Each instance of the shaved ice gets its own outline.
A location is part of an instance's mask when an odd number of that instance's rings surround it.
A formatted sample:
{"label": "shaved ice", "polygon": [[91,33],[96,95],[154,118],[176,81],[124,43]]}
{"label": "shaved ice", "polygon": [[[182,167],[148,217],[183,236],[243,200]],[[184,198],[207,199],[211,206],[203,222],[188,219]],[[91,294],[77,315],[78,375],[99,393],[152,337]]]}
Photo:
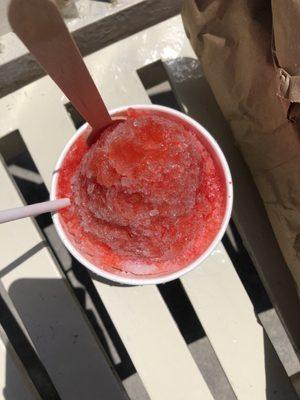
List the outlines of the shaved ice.
{"label": "shaved ice", "polygon": [[70,148],[59,172],[57,197],[70,197],[71,206],[60,211],[60,220],[65,232],[74,246],[82,255],[99,268],[115,273],[146,276],[160,275],[173,272],[184,267],[202,254],[210,244],[219,230],[224,217],[226,198],[225,181],[221,167],[208,144],[195,129],[173,116],[161,111],[127,109],[127,121],[109,126],[90,148],[85,144],[90,128],[86,129]]}

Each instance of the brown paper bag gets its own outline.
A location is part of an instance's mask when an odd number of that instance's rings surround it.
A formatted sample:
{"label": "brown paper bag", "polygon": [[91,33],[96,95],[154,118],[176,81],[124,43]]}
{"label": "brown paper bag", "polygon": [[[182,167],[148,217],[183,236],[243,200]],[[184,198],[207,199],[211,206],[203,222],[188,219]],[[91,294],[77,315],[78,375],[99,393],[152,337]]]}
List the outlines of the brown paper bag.
{"label": "brown paper bag", "polygon": [[220,106],[231,127],[236,140],[253,174],[281,249],[295,279],[300,289],[300,28],[300,0],[185,0],[182,13],[184,25],[193,47],[201,62],[205,74]]}

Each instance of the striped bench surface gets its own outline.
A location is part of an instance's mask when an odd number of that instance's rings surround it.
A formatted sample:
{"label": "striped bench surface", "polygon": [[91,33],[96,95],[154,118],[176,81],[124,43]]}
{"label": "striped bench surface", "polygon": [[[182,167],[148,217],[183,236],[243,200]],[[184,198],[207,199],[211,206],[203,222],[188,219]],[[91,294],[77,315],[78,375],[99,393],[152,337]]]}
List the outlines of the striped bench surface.
{"label": "striped bench surface", "polygon": [[[294,399],[298,398],[274,349],[255,313],[251,302],[224,247],[221,243],[210,257],[197,269],[180,280],[197,317],[202,325],[212,348],[229,382],[231,397],[216,393],[200,367],[193,357],[157,286],[139,287],[111,286],[92,277],[94,295],[99,296],[141,380],[149,398],[155,400],[234,399],[245,400]],[[29,399],[33,398],[90,399],[127,399],[127,394],[105,353],[99,338],[74,292],[72,270],[63,271],[34,220],[28,219],[0,225],[1,256],[0,261],[1,293],[13,319],[19,327],[34,359],[33,365],[42,369],[43,379],[48,382],[48,395],[43,394],[43,385],[37,385],[36,371],[27,370],[29,363],[18,357],[3,331],[0,341],[1,367],[1,398]],[[86,63],[109,108],[125,105],[149,103],[150,88],[168,78],[181,108],[195,117],[197,100],[192,94],[195,80],[201,78],[201,71],[184,33],[180,18],[177,16],[144,30],[85,57]],[[66,108],[68,101],[48,77],[43,77],[0,99],[0,138],[9,145],[8,137],[13,132],[19,132],[48,189],[50,184],[52,171],[61,150],[74,131],[74,124]],[[0,209],[21,205],[23,200],[11,178],[3,158],[0,163]],[[15,143],[8,151],[12,156],[19,146]],[[218,130],[223,129],[220,120],[215,122]],[[206,113],[214,115],[215,111],[207,109]],[[201,121],[201,109],[198,116]]]}

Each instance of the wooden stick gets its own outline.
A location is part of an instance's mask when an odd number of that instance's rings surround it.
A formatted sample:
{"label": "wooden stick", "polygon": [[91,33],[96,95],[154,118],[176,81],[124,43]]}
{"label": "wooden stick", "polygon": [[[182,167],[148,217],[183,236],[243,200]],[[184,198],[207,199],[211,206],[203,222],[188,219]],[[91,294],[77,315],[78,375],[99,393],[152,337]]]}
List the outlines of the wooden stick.
{"label": "wooden stick", "polygon": [[13,30],[35,57],[40,64],[66,95],[77,110],[95,130],[100,130],[111,124],[111,119],[104,103],[89,73],[80,53],[78,48],[68,30],[54,1],[50,0],[11,0],[8,13],[8,18]]}

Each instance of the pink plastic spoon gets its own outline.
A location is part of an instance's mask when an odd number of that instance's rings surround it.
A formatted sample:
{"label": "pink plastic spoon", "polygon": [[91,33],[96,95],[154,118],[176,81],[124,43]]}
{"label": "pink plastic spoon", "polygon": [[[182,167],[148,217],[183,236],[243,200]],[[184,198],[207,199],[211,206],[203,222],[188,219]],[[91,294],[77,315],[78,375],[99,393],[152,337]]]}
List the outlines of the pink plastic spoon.
{"label": "pink plastic spoon", "polygon": [[11,221],[27,217],[31,217],[39,215],[44,213],[51,212],[61,209],[70,205],[70,201],[67,197],[62,199],[59,199],[51,201],[48,201],[40,203],[36,203],[31,205],[3,210],[0,211],[0,224]]}

